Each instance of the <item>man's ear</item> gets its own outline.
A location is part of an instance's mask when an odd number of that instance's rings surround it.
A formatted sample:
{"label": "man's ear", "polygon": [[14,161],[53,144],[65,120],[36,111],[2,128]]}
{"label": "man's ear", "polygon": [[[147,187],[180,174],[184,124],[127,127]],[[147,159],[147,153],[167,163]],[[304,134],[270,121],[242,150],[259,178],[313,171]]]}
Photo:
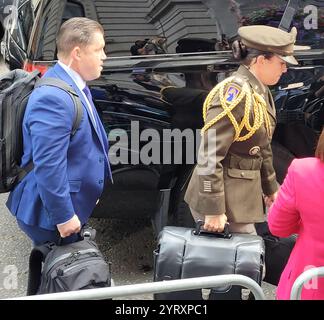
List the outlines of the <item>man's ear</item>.
{"label": "man's ear", "polygon": [[80,46],[79,48],[78,46],[74,48],[71,52],[71,57],[75,60],[80,60],[81,55],[81,51]]}

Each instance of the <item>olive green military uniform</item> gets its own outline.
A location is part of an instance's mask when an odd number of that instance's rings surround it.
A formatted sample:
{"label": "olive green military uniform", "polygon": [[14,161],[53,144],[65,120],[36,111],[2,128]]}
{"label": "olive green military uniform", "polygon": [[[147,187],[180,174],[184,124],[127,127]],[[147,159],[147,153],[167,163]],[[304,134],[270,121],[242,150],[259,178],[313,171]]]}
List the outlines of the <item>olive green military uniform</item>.
{"label": "olive green military uniform", "polygon": [[[229,222],[245,224],[264,221],[262,193],[266,195],[272,195],[277,191],[278,186],[273,165],[272,153],[270,145],[276,122],[275,107],[269,88],[263,84],[249,71],[248,67],[242,65],[225,86],[211,98],[205,117],[205,125],[226,111],[226,106],[231,109],[226,116],[215,122],[204,132],[198,155],[198,163],[193,173],[185,195],[185,199],[192,211],[193,215],[198,214],[202,216],[226,213]],[[265,52],[274,52],[290,63],[295,64],[296,59],[292,56],[296,33],[296,29],[289,33],[270,27],[258,26],[240,27],[239,32],[243,40],[247,41],[249,46],[261,50],[263,47]],[[255,103],[254,96],[258,97],[264,108],[263,121],[258,121],[262,124],[248,136],[250,128],[244,126],[240,133],[240,137],[245,136],[247,138],[239,140],[234,124],[240,125],[246,116],[251,124],[258,118],[258,114],[262,108],[254,107]],[[248,92],[243,99],[239,99],[243,88]],[[253,41],[258,41],[254,46]],[[248,109],[249,114],[245,115]],[[266,32],[261,28],[266,28]]]}
{"label": "olive green military uniform", "polygon": [[[234,75],[233,83],[229,84],[227,90],[233,87],[240,90],[245,82],[249,82],[251,88],[261,95],[267,103],[267,108],[271,121],[271,132],[267,133],[266,127],[262,126],[253,136],[245,141],[234,142],[235,130],[229,117],[225,117],[205,132],[203,142],[200,147],[199,156],[205,158],[205,161],[200,158],[201,164],[209,161],[211,166],[215,163],[215,171],[208,175],[198,174],[205,169],[196,167],[194,171],[185,196],[185,200],[193,210],[206,215],[226,213],[229,222],[244,223],[258,222],[263,221],[262,189],[264,194],[269,195],[277,191],[277,184],[272,162],[272,154],[270,144],[275,125],[275,107],[269,89],[261,84],[245,66],[241,66]],[[210,121],[223,111],[217,95],[208,110],[206,122]],[[238,123],[243,118],[245,109],[245,99],[238,105],[232,112]],[[210,157],[215,157],[212,161]]]}

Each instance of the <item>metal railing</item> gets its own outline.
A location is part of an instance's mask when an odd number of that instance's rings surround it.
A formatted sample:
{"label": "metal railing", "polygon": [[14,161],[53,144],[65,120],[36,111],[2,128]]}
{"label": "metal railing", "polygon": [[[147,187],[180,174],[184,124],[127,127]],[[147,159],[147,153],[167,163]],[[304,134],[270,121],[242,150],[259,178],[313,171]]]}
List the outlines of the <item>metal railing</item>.
{"label": "metal railing", "polygon": [[58,293],[11,298],[8,300],[95,300],[115,298],[154,293],[160,293],[207,288],[211,288],[226,285],[236,285],[244,287],[251,290],[256,300],[265,300],[265,296],[260,286],[252,279],[246,276],[234,274],[228,275],[221,275],[174,280],[146,283],[118,286],[103,288],[74,291]]}
{"label": "metal railing", "polygon": [[298,279],[295,280],[291,290],[290,299],[291,300],[300,300],[301,298],[301,294],[304,284],[313,278],[322,277],[324,277],[324,267],[318,267],[316,268],[312,268],[305,271],[296,278]]}

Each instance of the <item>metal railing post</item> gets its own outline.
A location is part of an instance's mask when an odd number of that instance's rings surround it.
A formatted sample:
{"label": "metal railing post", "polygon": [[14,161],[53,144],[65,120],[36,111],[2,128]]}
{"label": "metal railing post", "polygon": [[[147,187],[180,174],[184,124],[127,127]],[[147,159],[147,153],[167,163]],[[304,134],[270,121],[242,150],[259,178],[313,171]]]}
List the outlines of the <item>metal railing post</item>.
{"label": "metal railing post", "polygon": [[301,298],[301,294],[304,284],[310,280],[315,277],[324,277],[324,267],[318,267],[316,268],[312,268],[305,271],[296,278],[298,279],[295,280],[291,290],[290,299],[291,300],[300,300]]}
{"label": "metal railing post", "polygon": [[234,274],[228,275],[221,275],[175,280],[164,281],[118,286],[112,287],[93,289],[66,292],[13,298],[8,300],[82,300],[89,299],[94,300],[124,297],[142,294],[155,293],[161,293],[185,290],[201,289],[206,288],[211,288],[224,285],[238,285],[250,289],[256,300],[265,300],[265,296],[260,286],[252,279],[246,276]]}

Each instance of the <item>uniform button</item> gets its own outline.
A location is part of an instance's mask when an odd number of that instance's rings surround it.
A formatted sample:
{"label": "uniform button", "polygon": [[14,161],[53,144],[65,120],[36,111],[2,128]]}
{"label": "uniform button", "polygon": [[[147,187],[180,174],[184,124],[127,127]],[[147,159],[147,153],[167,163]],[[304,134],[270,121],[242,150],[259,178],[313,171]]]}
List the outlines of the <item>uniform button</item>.
{"label": "uniform button", "polygon": [[99,184],[102,184],[103,182],[103,180],[101,178],[99,181]]}
{"label": "uniform button", "polygon": [[255,155],[260,152],[260,147],[259,146],[255,146],[253,147],[249,150],[249,154],[251,155]]}
{"label": "uniform button", "polygon": [[103,158],[101,156],[99,159],[99,163],[102,163],[103,162]]}
{"label": "uniform button", "polygon": [[243,177],[245,176],[244,172],[241,172],[240,176],[241,174],[241,177]]}

